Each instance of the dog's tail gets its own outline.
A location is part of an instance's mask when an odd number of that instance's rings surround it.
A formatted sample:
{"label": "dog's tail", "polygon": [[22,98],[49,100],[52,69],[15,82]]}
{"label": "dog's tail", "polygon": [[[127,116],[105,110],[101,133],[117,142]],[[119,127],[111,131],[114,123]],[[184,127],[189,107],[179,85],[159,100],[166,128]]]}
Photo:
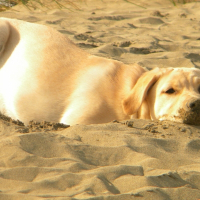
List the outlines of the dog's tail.
{"label": "dog's tail", "polygon": [[6,20],[0,19],[0,57],[3,52],[5,48],[5,46],[9,37],[10,33],[10,28],[8,22]]}

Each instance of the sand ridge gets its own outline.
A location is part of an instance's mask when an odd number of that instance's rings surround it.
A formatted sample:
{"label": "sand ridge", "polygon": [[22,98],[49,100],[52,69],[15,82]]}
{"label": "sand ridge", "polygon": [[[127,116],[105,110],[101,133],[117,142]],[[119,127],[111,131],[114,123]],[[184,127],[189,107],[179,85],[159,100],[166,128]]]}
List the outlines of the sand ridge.
{"label": "sand ridge", "polygon": [[[164,121],[163,122],[146,120],[131,120],[120,122],[114,121],[106,124],[92,125],[77,125],[70,127],[63,127],[58,130],[51,124],[47,122],[45,127],[32,121],[29,127],[25,127],[19,122],[14,122],[4,118],[0,120],[0,199],[7,200],[40,200],[44,199],[53,200],[77,200],[81,199],[90,200],[133,200],[137,199],[146,200],[196,200],[200,199],[200,127]],[[79,7],[83,10],[67,10],[51,9],[43,12],[44,8],[30,11],[20,5],[16,6],[11,10],[0,13],[0,16],[20,19],[30,22],[43,24],[54,28],[71,39],[80,47],[93,54],[119,60],[129,64],[135,62],[149,69],[155,67],[200,67],[200,38],[199,34],[200,28],[199,24],[200,16],[200,2],[196,2],[175,6],[169,1],[154,0],[150,1],[142,0],[138,3],[139,6],[123,1],[110,0],[106,1],[96,0],[97,1],[87,0],[86,4],[80,2]]]}

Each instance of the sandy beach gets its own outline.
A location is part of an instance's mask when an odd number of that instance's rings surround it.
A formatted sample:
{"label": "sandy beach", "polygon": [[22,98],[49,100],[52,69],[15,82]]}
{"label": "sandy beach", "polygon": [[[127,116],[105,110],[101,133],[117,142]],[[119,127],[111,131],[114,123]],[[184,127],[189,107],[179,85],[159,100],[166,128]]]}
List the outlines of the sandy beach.
{"label": "sandy beach", "polygon": [[[37,124],[31,123],[28,128],[17,122],[1,117],[0,126],[0,200],[111,200],[200,200],[200,126],[194,126],[172,122],[143,120],[113,121],[107,124],[77,125],[69,127],[64,127],[46,123]],[[84,2],[77,2],[78,9],[73,8],[68,5],[69,9],[59,9],[53,6],[48,9],[42,7],[30,10],[22,5],[18,5],[5,12],[0,12],[0,17],[14,18],[34,23],[50,26],[68,37],[81,48],[92,54],[122,61],[127,64],[136,63],[149,70],[155,67],[193,67],[200,68],[200,2],[194,2],[175,6],[168,0],[138,1],[137,5],[121,0],[88,0]]]}

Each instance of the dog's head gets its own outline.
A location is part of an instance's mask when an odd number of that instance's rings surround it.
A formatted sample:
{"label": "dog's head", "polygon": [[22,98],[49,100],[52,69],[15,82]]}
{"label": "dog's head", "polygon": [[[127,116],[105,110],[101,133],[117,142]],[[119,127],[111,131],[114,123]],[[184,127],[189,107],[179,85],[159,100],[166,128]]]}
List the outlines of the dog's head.
{"label": "dog's head", "polygon": [[144,73],[139,79],[127,98],[123,102],[123,108],[125,113],[129,115],[138,114],[138,118],[142,118],[164,120],[168,120],[182,122],[184,123],[200,125],[200,70],[195,68],[165,68],[161,69],[157,68],[155,69]]}

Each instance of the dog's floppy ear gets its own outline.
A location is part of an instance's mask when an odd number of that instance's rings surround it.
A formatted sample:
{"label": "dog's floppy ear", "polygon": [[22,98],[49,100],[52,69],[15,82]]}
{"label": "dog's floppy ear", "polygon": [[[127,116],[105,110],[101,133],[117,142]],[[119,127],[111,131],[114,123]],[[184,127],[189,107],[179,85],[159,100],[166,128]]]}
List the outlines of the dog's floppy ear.
{"label": "dog's floppy ear", "polygon": [[4,20],[1,19],[0,22],[0,56],[3,51],[6,43],[10,34],[10,29],[8,23]]}
{"label": "dog's floppy ear", "polygon": [[155,68],[155,69],[144,73],[138,80],[127,98],[123,100],[123,107],[124,111],[127,115],[131,115],[137,112],[145,98],[146,98],[147,93],[151,86],[158,80],[161,75],[161,72],[159,68]]}

